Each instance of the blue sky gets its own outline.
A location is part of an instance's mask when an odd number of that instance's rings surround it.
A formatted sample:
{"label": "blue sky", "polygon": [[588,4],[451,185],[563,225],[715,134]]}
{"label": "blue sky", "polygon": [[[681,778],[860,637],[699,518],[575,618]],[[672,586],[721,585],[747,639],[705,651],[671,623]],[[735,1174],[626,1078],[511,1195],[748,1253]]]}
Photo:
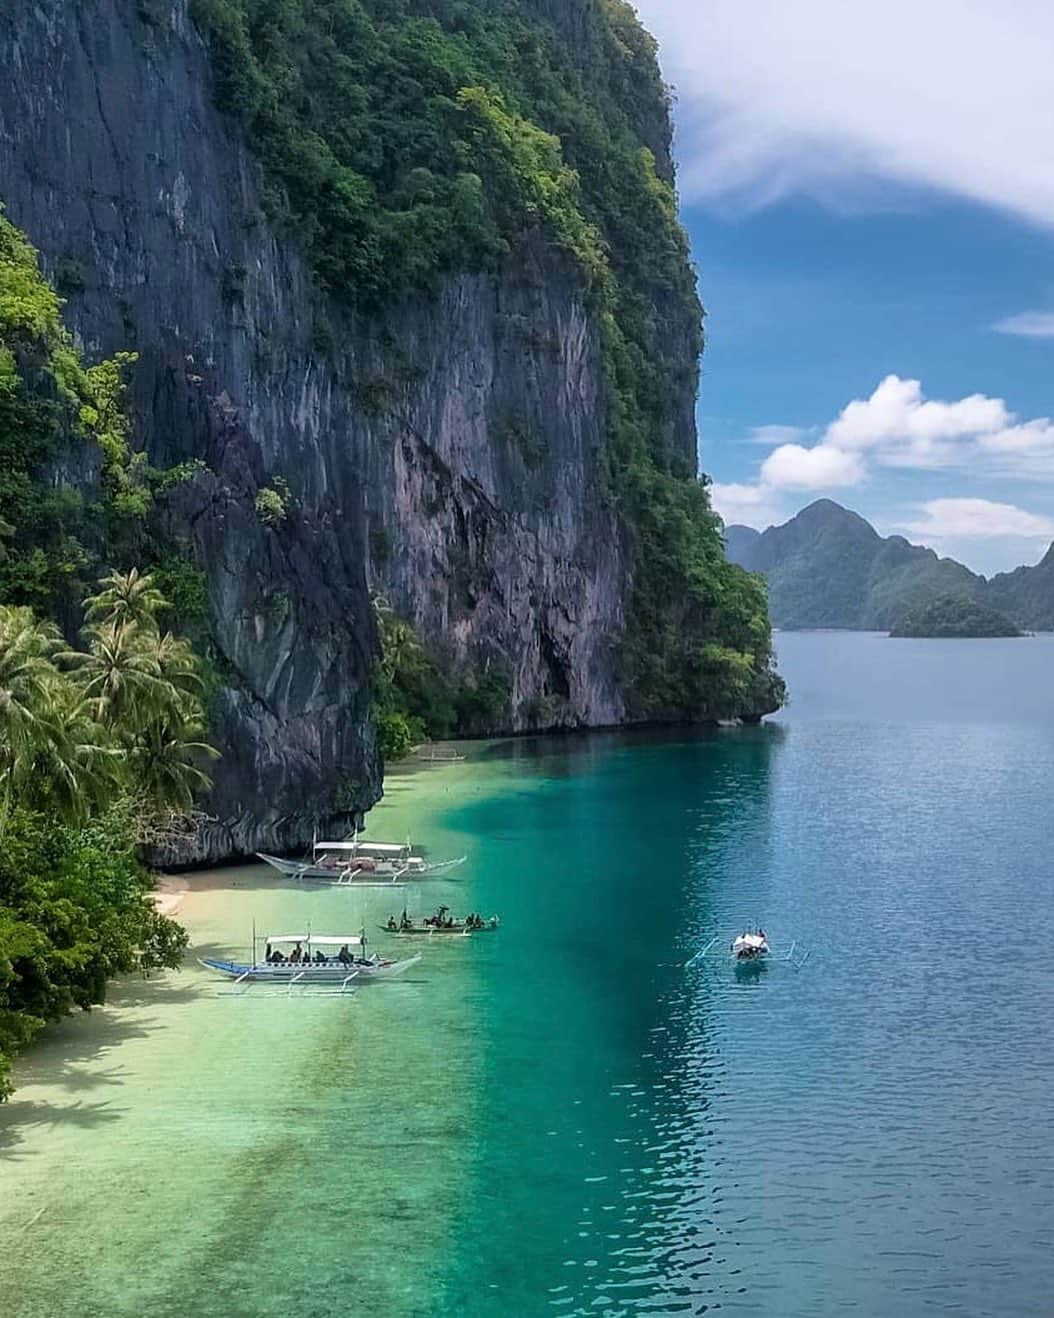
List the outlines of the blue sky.
{"label": "blue sky", "polygon": [[726,518],[761,526],[784,519],[816,497],[830,496],[863,513],[884,532],[899,531],[988,573],[1038,559],[1054,536],[1054,279],[1054,91],[1038,48],[1054,49],[1054,12],[1033,0],[1007,0],[997,15],[969,0],[885,0],[884,7],[843,5],[842,0],[641,0],[642,17],[664,42],[664,68],[678,90],[678,146],[685,221],[691,233],[708,320],[699,413],[701,466],[713,477],[715,504]]}

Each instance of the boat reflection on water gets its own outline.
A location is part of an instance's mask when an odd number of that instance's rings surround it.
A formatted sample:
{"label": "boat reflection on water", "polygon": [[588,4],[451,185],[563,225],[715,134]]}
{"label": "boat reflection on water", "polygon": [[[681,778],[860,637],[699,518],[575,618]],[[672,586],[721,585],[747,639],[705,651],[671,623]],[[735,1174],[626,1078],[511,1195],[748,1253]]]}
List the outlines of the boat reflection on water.
{"label": "boat reflection on water", "polygon": [[735,980],[739,983],[758,983],[763,976],[767,975],[769,968],[768,962],[760,958],[747,960],[736,960],[733,967]]}

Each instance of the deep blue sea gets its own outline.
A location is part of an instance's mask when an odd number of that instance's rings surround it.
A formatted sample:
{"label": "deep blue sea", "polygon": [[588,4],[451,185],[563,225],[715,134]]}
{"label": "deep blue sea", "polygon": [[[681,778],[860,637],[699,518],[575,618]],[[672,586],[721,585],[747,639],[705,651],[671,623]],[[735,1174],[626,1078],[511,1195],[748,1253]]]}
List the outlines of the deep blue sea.
{"label": "deep blue sea", "polygon": [[[1054,638],[1002,641],[895,641],[879,635],[816,633],[779,636],[779,658],[793,695],[787,712],[765,727],[684,741],[604,738],[524,749],[521,760],[542,788],[459,808],[457,825],[476,834],[490,859],[483,888],[510,916],[509,957],[471,997],[489,1056],[480,1124],[486,1140],[459,1221],[442,1313],[734,1313],[765,1315],[1049,1314],[1054,1311],[1054,965],[1050,935],[1054,925]],[[775,942],[809,950],[807,963],[742,978],[724,961],[684,968],[694,950],[757,919]],[[466,1260],[476,1260],[498,1293],[490,1300]]]}
{"label": "deep blue sea", "polygon": [[[373,832],[412,833],[436,855],[468,854],[454,878],[405,893],[412,910],[443,902],[503,917],[498,933],[427,948],[414,975],[343,1002],[224,998],[192,958],[183,976],[121,990],[114,1009],[62,1027],[22,1062],[16,1099],[0,1113],[0,1312],[7,1318],[281,1318],[732,1314],[782,1316],[1045,1315],[1054,1312],[1054,829],[1054,639],[902,642],[867,634],[781,634],[777,638],[793,703],[766,726],[694,735],[603,735],[522,741],[473,750],[467,762],[391,778]],[[195,878],[183,910],[198,952],[241,949],[256,927],[375,928],[394,905],[388,895],[290,889],[258,866]],[[699,947],[755,921],[809,959],[743,977],[724,959],[687,965]]]}

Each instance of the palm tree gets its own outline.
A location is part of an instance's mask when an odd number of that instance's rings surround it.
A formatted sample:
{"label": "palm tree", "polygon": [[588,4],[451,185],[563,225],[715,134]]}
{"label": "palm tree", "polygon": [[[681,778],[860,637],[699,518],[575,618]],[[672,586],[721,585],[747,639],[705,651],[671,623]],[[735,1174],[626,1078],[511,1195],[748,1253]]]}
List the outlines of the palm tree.
{"label": "palm tree", "polygon": [[32,745],[39,716],[48,705],[56,671],[52,660],[60,643],[60,634],[52,624],[38,622],[28,608],[0,606],[0,753],[11,756],[18,755]]}
{"label": "palm tree", "polygon": [[106,743],[105,734],[94,722],[69,681],[54,663],[62,638],[54,625],[37,621],[29,609],[0,607],[0,829],[1,833],[16,797],[51,809],[70,822],[82,821],[93,806],[103,802],[119,771],[118,752]]}
{"label": "palm tree", "polygon": [[101,591],[85,600],[85,616],[90,626],[115,626],[133,625],[143,628],[154,626],[156,613],[169,603],[155,585],[154,576],[141,574],[136,567],[126,573],[112,572],[100,581]]}
{"label": "palm tree", "polygon": [[134,734],[167,709],[171,702],[171,685],[163,679],[156,659],[150,652],[137,625],[129,622],[122,624],[107,623],[91,629],[88,652],[65,651],[58,657],[73,668],[75,679],[96,721],[119,735]]}
{"label": "palm tree", "polygon": [[75,690],[67,684],[67,692],[40,721],[40,734],[29,761],[29,772],[20,790],[20,797],[35,808],[53,811],[68,823],[84,824],[95,810],[104,810],[121,787],[125,758],[123,751],[112,743],[103,729],[91,717],[86,702],[80,700]]}
{"label": "palm tree", "polygon": [[186,812],[192,808],[195,795],[211,786],[212,779],[200,766],[201,760],[218,758],[218,752],[204,741],[191,739],[201,735],[202,729],[197,725],[174,726],[163,719],[156,719],[136,737],[128,752],[128,764],[138,795],[155,810],[166,807]]}
{"label": "palm tree", "polygon": [[196,719],[202,716],[201,702],[200,698],[204,685],[199,672],[198,661],[191,646],[187,641],[168,632],[162,633],[146,633],[142,638],[143,649],[156,665],[160,676],[175,692],[183,696],[188,718]]}

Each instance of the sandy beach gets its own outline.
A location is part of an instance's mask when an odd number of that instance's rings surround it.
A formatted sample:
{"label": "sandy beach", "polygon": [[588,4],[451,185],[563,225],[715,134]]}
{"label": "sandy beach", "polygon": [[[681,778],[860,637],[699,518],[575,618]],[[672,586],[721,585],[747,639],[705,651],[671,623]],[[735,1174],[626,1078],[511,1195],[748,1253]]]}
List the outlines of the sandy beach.
{"label": "sandy beach", "polygon": [[183,905],[186,895],[189,890],[189,884],[187,880],[175,875],[159,875],[156,886],[154,900],[155,908],[158,914],[169,917],[174,917]]}

